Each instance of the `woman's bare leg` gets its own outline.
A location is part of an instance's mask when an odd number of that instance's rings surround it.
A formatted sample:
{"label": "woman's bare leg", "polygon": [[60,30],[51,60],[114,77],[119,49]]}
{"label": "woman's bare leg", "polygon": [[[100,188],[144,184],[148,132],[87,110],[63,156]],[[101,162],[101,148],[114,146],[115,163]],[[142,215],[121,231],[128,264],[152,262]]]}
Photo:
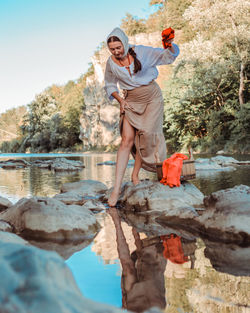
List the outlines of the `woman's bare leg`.
{"label": "woman's bare leg", "polygon": [[132,183],[133,181],[134,185],[136,185],[140,182],[139,177],[139,173],[141,166],[142,163],[140,155],[137,149],[136,153],[134,166],[133,171],[131,177]]}
{"label": "woman's bare leg", "polygon": [[124,175],[128,162],[130,152],[134,142],[135,132],[134,128],[130,125],[126,118],[127,117],[124,117],[123,124],[122,139],[117,155],[116,168],[115,181],[114,188],[108,200],[109,207],[110,206],[115,206],[117,202],[119,195],[122,182]]}

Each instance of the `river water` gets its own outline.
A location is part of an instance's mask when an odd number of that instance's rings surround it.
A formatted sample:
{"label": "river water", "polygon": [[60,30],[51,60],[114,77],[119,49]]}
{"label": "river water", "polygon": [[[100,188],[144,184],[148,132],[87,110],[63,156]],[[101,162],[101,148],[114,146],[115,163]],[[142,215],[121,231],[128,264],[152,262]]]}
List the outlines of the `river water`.
{"label": "river water", "polygon": [[[75,253],[66,257],[66,263],[70,268],[83,295],[98,302],[111,304],[120,307],[124,307],[136,312],[140,312],[154,305],[160,307],[166,312],[173,313],[177,312],[194,313],[202,312],[220,313],[250,312],[250,248],[205,242],[198,238],[192,241],[174,236],[159,236],[155,234],[149,236],[131,226],[126,217],[115,210],[99,213],[97,217],[102,227],[100,231],[92,242],[87,242],[73,248]],[[41,196],[53,196],[60,192],[60,188],[63,183],[89,179],[101,181],[111,188],[114,179],[115,167],[110,165],[96,165],[106,161],[115,161],[115,153],[78,153],[74,154],[0,154],[0,161],[12,158],[21,158],[26,160],[49,159],[56,157],[64,157],[74,160],[81,160],[86,168],[76,172],[54,172],[33,167],[11,170],[0,169],[0,195],[10,200],[14,203],[24,197]],[[218,190],[232,187],[239,184],[250,185],[250,166],[240,166],[234,171],[213,173],[209,172],[200,173],[192,182],[206,195]],[[177,260],[168,253],[172,244],[181,249]],[[142,170],[140,174],[141,179],[156,179],[156,175]],[[54,249],[60,253],[60,249],[65,252],[68,248],[71,252],[73,247],[54,247],[43,245],[44,249]],[[129,181],[133,167],[128,167],[123,181]],[[250,156],[232,156],[239,160],[248,160]]]}

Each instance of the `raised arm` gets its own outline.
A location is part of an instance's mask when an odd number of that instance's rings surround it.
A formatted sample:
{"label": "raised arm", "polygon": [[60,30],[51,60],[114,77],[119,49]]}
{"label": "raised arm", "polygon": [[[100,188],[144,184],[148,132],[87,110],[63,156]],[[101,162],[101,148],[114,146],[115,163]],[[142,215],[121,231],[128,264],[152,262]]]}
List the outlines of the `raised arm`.
{"label": "raised arm", "polygon": [[172,47],[167,49],[162,48],[144,47],[145,51],[144,52],[147,59],[148,64],[151,66],[153,66],[164,65],[173,63],[179,54],[179,48],[176,44],[172,43]]}

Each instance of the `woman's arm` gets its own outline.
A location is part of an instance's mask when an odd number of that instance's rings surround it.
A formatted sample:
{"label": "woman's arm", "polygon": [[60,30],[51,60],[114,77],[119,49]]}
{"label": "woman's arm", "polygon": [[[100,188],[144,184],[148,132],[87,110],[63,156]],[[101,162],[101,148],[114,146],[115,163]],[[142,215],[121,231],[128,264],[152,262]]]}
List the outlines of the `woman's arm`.
{"label": "woman's arm", "polygon": [[106,66],[104,78],[105,84],[104,88],[110,100],[113,100],[114,98],[112,94],[115,92],[119,95],[119,92],[117,87],[117,83],[118,81],[116,77],[113,73],[110,66],[109,61],[109,59],[106,64]]}
{"label": "woman's arm", "polygon": [[149,66],[153,66],[164,65],[173,63],[179,54],[179,47],[174,43],[172,43],[172,47],[167,49],[161,48],[152,48],[154,47],[143,46],[143,52],[144,58],[148,61],[146,61]]}

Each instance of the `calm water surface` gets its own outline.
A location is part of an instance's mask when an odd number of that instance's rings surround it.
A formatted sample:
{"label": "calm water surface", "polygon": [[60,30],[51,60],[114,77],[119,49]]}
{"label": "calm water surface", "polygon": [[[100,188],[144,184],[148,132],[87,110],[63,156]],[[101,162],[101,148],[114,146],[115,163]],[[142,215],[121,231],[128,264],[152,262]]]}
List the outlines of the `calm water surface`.
{"label": "calm water surface", "polygon": [[[71,269],[79,287],[85,296],[99,302],[112,304],[119,307],[125,307],[135,312],[139,312],[155,305],[162,308],[166,312],[213,312],[250,312],[250,284],[249,273],[245,270],[250,262],[250,253],[249,248],[243,248],[227,245],[205,242],[198,238],[192,241],[188,241],[183,238],[172,238],[161,236],[148,236],[126,223],[126,218],[116,210],[97,214],[102,228],[92,243],[87,242],[73,248],[76,252],[72,255],[67,257],[66,262]],[[41,196],[52,196],[60,192],[60,188],[63,183],[89,179],[101,181],[111,188],[116,167],[108,165],[97,166],[96,164],[107,161],[115,161],[115,154],[109,153],[82,153],[80,154],[52,154],[8,155],[0,154],[0,161],[12,158],[24,158],[28,161],[38,159],[48,159],[56,157],[65,157],[75,160],[81,160],[85,166],[83,170],[75,172],[55,173],[46,169],[31,167],[23,169],[9,170],[0,169],[0,195],[15,202],[24,197]],[[196,179],[192,181],[204,194],[241,184],[250,185],[250,166],[240,166],[235,171],[214,173],[206,172],[200,173]],[[65,252],[68,248],[70,252],[73,247],[53,247],[40,244],[42,248]],[[183,253],[174,256],[168,253],[173,245],[180,248]],[[154,174],[141,171],[141,178],[157,179]],[[209,258],[210,254],[217,255],[223,254],[224,258],[216,260]],[[124,180],[128,182],[133,168],[128,168]],[[239,160],[248,160],[250,156],[233,156]]]}

